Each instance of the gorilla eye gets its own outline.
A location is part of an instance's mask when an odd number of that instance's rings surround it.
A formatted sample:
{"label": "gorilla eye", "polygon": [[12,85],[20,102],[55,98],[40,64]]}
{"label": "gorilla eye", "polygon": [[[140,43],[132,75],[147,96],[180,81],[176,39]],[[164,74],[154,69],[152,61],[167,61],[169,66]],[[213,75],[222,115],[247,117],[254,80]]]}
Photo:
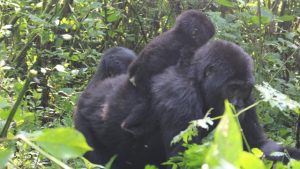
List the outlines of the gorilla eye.
{"label": "gorilla eye", "polygon": [[214,75],[215,70],[214,66],[210,65],[211,66],[206,67],[204,76],[205,78],[211,76],[213,73]]}

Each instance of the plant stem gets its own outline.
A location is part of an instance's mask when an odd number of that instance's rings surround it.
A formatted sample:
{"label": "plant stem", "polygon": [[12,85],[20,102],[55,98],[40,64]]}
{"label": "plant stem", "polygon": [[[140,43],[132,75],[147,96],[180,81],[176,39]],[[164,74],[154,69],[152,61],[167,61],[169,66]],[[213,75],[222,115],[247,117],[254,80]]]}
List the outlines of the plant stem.
{"label": "plant stem", "polygon": [[23,135],[21,134],[19,135],[17,135],[16,138],[20,139],[33,148],[49,159],[54,162],[61,167],[65,169],[73,169],[56,158],[49,154],[43,150],[38,146],[33,143]]}
{"label": "plant stem", "polygon": [[16,113],[17,109],[21,103],[24,95],[27,90],[32,79],[32,76],[29,74],[24,85],[22,90],[19,95],[16,102],[13,107],[10,113],[9,114],[9,115],[3,128],[1,133],[0,138],[3,138],[7,136],[7,133],[10,125]]}

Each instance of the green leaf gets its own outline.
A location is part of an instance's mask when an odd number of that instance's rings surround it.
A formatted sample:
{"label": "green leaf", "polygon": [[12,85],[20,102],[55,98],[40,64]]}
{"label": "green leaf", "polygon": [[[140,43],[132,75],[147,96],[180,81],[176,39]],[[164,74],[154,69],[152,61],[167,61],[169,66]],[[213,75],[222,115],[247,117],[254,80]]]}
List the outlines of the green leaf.
{"label": "green leaf", "polygon": [[38,23],[42,25],[48,25],[48,22],[45,20],[41,18],[36,15],[29,14],[28,17],[34,22]]}
{"label": "green leaf", "polygon": [[264,154],[261,150],[257,148],[255,148],[251,149],[252,152],[256,157],[261,158]]}
{"label": "green leaf", "polygon": [[95,164],[92,163],[85,158],[84,157],[80,157],[84,162],[85,165],[87,169],[92,169],[96,168],[99,169],[104,169],[105,167],[101,165]]}
{"label": "green leaf", "polygon": [[276,19],[281,22],[290,21],[292,21],[296,18],[294,16],[290,15],[284,15],[282,16],[276,18]]}
{"label": "green leaf", "polygon": [[184,152],[184,161],[186,161],[187,162],[186,167],[189,168],[201,168],[201,165],[204,164],[204,161],[206,157],[207,153],[209,149],[210,144],[209,142],[201,145],[194,144],[188,145],[187,146],[188,149]]}
{"label": "green leaf", "polygon": [[12,107],[11,106],[9,103],[7,98],[4,98],[0,96],[0,109],[4,109]]}
{"label": "green leaf", "polygon": [[208,130],[209,129],[209,125],[212,126],[213,124],[213,122],[211,118],[209,117],[204,117],[203,119],[195,120],[191,121],[187,129],[186,129],[182,131],[177,135],[174,137],[171,143],[172,144],[174,144],[180,142],[182,139],[184,143],[187,143],[192,140],[192,138],[198,135],[198,128],[196,127],[200,127]]}
{"label": "green leaf", "polygon": [[216,4],[217,3],[226,7],[234,7],[234,3],[230,1],[226,0],[216,0]]}
{"label": "green leaf", "polygon": [[152,165],[146,165],[144,169],[158,169],[156,166]]}
{"label": "green leaf", "polygon": [[238,166],[241,153],[242,153],[243,149],[242,139],[239,126],[236,119],[233,114],[233,108],[231,104],[226,99],[225,104],[225,111],[224,115],[221,120],[216,129],[214,137],[214,144],[210,149],[207,155],[206,162],[209,166],[211,168],[220,168],[218,167],[227,168],[235,168]]}
{"label": "green leaf", "polygon": [[4,168],[4,167],[8,161],[12,156],[13,154],[13,149],[7,149],[9,148],[3,149],[0,148],[0,168]]}
{"label": "green leaf", "polygon": [[79,132],[76,130],[72,128],[57,128],[53,129],[45,129],[35,138],[32,140],[34,141],[45,150],[51,154],[58,158],[65,159],[73,158],[81,156],[86,152],[92,150],[92,148],[87,144],[85,139],[83,135]]}
{"label": "green leaf", "polygon": [[110,22],[113,22],[118,20],[119,18],[120,20],[120,13],[116,11],[116,12],[113,13],[109,15],[107,19],[109,23]]}
{"label": "green leaf", "polygon": [[241,168],[246,169],[264,169],[265,167],[263,162],[253,154],[247,152],[243,152],[241,155],[240,160],[240,164]]}
{"label": "green leaf", "polygon": [[105,166],[105,169],[110,169],[113,163],[117,157],[115,154],[114,156],[110,158],[110,159]]}
{"label": "green leaf", "polygon": [[[266,25],[270,23],[270,18],[266,16],[262,16],[260,17],[261,19],[261,24]],[[259,16],[252,16],[250,19],[250,23],[252,23],[258,25],[259,25]]]}
{"label": "green leaf", "polygon": [[263,81],[263,85],[256,85],[256,89],[259,90],[260,94],[262,97],[264,101],[269,102],[269,103],[272,107],[276,107],[280,109],[281,111],[286,110],[293,110],[297,113],[300,113],[300,103],[297,102],[291,99],[286,95],[285,95],[271,87],[268,83],[264,82]]}
{"label": "green leaf", "polygon": [[291,159],[289,163],[291,168],[295,169],[293,168],[298,169],[300,168],[300,161],[297,161],[293,159]]}

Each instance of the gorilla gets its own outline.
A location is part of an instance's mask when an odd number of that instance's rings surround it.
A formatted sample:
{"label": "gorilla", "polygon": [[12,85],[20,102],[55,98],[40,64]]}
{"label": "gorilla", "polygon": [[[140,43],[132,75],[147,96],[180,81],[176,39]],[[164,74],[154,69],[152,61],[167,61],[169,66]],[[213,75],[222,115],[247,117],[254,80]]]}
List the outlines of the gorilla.
{"label": "gorilla", "polygon": [[[93,147],[93,151],[87,153],[85,157],[92,162],[100,164],[105,164],[115,153],[117,157],[113,164],[113,169],[138,169],[142,168],[147,164],[152,164],[156,165],[160,168],[168,168],[160,164],[169,158],[184,150],[180,143],[174,145],[170,145],[172,138],[188,127],[190,120],[200,119],[205,116],[209,109],[214,108],[210,115],[214,117],[222,115],[224,108],[224,99],[228,99],[234,104],[237,109],[241,109],[254,103],[252,92],[255,81],[253,74],[253,62],[251,57],[238,46],[229,42],[219,40],[209,42],[196,51],[183,72],[180,64],[171,65],[163,71],[155,75],[150,79],[149,92],[151,96],[151,102],[147,102],[149,108],[143,125],[139,126],[141,134],[137,136],[123,130],[121,125],[126,118],[131,115],[135,115],[133,108],[136,104],[145,101],[135,86],[129,82],[129,76],[126,74],[107,79],[95,86],[94,90],[89,92],[89,97],[80,98],[74,118],[76,128],[83,133],[87,140],[89,145]],[[252,108],[246,112],[239,119],[247,141],[251,148],[258,147],[266,154],[266,157],[272,160],[284,160],[280,157],[271,157],[270,153],[276,151],[287,151],[292,158],[300,160],[300,150],[282,146],[268,139],[259,123],[255,109]],[[200,134],[193,139],[194,143],[201,143],[201,141],[215,126],[208,131],[200,128]]]}
{"label": "gorilla", "polygon": [[[127,48],[123,47],[115,47],[109,49],[105,51],[97,68],[97,70],[95,74],[88,84],[86,89],[85,90],[81,95],[78,102],[77,107],[82,108],[82,111],[85,111],[86,106],[91,106],[91,103],[93,103],[92,97],[94,92],[98,91],[99,89],[97,88],[105,79],[109,79],[122,74],[126,74],[130,63],[137,58],[135,52]],[[117,87],[117,83],[113,84],[111,84],[113,85],[105,88],[107,88],[111,87],[111,91],[116,85]],[[104,92],[100,90],[99,93]],[[91,142],[89,139],[86,141]],[[87,153],[88,157],[90,153]],[[87,117],[88,113],[88,111],[86,115]],[[88,138],[90,137],[85,136]]]}
{"label": "gorilla", "polygon": [[[151,78],[155,75],[161,73],[166,68],[172,65],[178,64],[182,67],[181,71],[185,71],[196,49],[205,44],[208,40],[212,38],[215,33],[215,27],[209,18],[197,10],[189,10],[184,12],[176,18],[176,22],[174,28],[162,34],[151,41],[140,53],[137,59],[129,66],[129,74],[130,80],[137,89],[141,96],[140,99],[140,104],[134,105],[134,112],[125,119],[122,124],[123,129],[136,135],[140,134],[136,126],[140,126],[143,119],[147,118],[147,114],[145,110],[149,109],[148,105],[150,105],[151,99],[149,92],[150,90]],[[142,101],[142,96],[144,96],[144,101]]]}
{"label": "gorilla", "polygon": [[147,92],[149,88],[150,81],[153,75],[160,73],[166,68],[172,65],[179,64],[184,65],[188,63],[190,59],[193,55],[197,48],[198,48],[207,42],[215,33],[215,29],[213,24],[209,18],[200,12],[196,10],[188,10],[179,15],[176,19],[175,27],[168,31],[163,33],[159,36],[154,39],[140,52],[138,59],[131,64],[129,68],[129,74],[131,82],[138,88]]}
{"label": "gorilla", "polygon": [[95,84],[109,77],[113,77],[118,75],[127,73],[127,70],[130,63],[137,58],[135,52],[127,48],[121,47],[115,47],[109,49],[105,51],[97,68],[97,70],[95,74],[90,83],[91,84]]}

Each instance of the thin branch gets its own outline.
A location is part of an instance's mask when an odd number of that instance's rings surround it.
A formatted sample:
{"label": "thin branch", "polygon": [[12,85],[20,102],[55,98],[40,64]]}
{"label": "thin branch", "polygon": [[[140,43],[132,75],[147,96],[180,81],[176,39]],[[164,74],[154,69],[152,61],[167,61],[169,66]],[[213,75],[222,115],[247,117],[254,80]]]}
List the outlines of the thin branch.
{"label": "thin branch", "polygon": [[135,9],[134,9],[130,3],[128,3],[128,5],[132,10],[137,19],[140,26],[142,35],[145,42],[146,43],[148,43],[148,39],[144,30],[143,24],[142,21],[141,21],[139,16]]}
{"label": "thin branch", "polygon": [[22,101],[24,95],[28,88],[33,77],[31,73],[29,73],[29,74],[24,85],[22,90],[19,95],[16,102],[15,103],[9,114],[9,115],[3,128],[1,133],[0,138],[3,138],[7,136],[7,133],[9,129],[11,123],[16,113],[18,108]]}
{"label": "thin branch", "polygon": [[53,156],[49,154],[43,150],[38,146],[33,143],[29,140],[23,135],[20,134],[20,135],[15,136],[19,139],[20,139],[33,148],[39,152],[47,158],[54,162],[61,167],[65,169],[72,169],[72,168],[62,162]]}

